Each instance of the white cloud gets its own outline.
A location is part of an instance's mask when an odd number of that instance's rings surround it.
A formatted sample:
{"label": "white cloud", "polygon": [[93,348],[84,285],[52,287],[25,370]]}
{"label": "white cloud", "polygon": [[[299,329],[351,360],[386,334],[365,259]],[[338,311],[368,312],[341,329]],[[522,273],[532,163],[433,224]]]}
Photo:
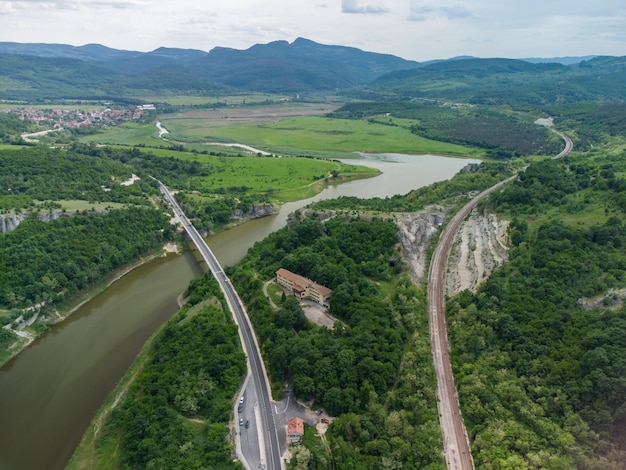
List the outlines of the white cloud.
{"label": "white cloud", "polygon": [[152,0],[0,0],[0,28],[2,41],[63,43],[76,45],[98,43],[121,49],[149,51],[161,46],[209,50],[216,46],[245,49],[255,44],[304,37],[326,44],[339,44],[376,52],[388,53],[411,59],[424,60],[468,54],[484,57],[516,57],[595,54],[626,55],[626,4],[621,0],[571,0],[566,1],[526,0],[363,0],[272,0],[233,0],[205,3],[194,0],[178,0],[174,3]]}
{"label": "white cloud", "polygon": [[409,20],[414,21],[426,21],[436,16],[441,16],[450,19],[466,18],[472,16],[471,11],[464,5],[453,3],[447,5],[436,2],[434,6],[432,6],[428,3],[434,3],[421,0],[410,0],[409,7]]}
{"label": "white cloud", "polygon": [[360,0],[342,0],[342,12],[352,14],[378,14],[385,13],[388,11],[385,7],[376,4],[366,3]]}

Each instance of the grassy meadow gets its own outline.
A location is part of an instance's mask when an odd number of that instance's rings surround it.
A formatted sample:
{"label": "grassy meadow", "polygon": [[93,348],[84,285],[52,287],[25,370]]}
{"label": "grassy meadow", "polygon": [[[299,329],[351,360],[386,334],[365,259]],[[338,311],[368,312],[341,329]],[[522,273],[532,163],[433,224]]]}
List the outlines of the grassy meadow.
{"label": "grassy meadow", "polygon": [[[324,117],[338,107],[336,103],[306,103],[286,101],[255,105],[233,105],[218,107],[200,107],[207,105],[204,97],[173,97],[164,99],[199,107],[190,111],[162,115],[159,119],[168,131],[161,140],[155,125],[131,122],[105,129],[97,134],[81,137],[81,141],[121,145],[155,147],[181,145],[198,152],[209,149],[221,153],[242,153],[241,149],[231,149],[209,145],[213,143],[225,142],[246,144],[278,155],[313,156],[325,158],[337,158],[348,156],[355,152],[425,154],[464,156],[480,156],[484,153],[470,147],[430,140],[411,133],[409,127],[412,121],[408,120],[373,121],[329,118]],[[272,95],[246,96],[229,98],[248,103],[255,98],[265,103]]]}
{"label": "grassy meadow", "polygon": [[[266,195],[271,200],[278,203],[311,197],[321,191],[327,184],[374,176],[378,173],[368,168],[338,163],[337,158],[358,158],[357,152],[423,154],[462,156],[482,156],[482,151],[464,146],[430,140],[411,133],[409,127],[415,121],[395,119],[377,121],[326,118],[327,114],[337,107],[335,103],[268,102],[263,104],[202,108],[160,116],[159,121],[168,132],[160,138],[155,123],[144,124],[131,122],[105,129],[97,134],[81,137],[82,142],[121,146],[133,146],[161,157],[169,157],[200,162],[210,175],[193,177],[193,186],[208,194]],[[276,157],[263,157],[242,148],[217,145],[221,143],[241,143],[272,153]],[[190,104],[189,97],[177,97],[173,102]],[[269,95],[258,95],[255,99],[268,101]],[[253,99],[248,94],[245,100]]]}
{"label": "grassy meadow", "polygon": [[115,126],[109,127],[96,134],[81,136],[80,141],[85,143],[114,144],[112,145],[135,146],[139,145],[152,146],[164,145],[164,142],[158,138],[158,130],[155,124],[142,124],[135,122],[126,122]]}
{"label": "grassy meadow", "polygon": [[347,164],[331,160],[323,159],[288,157],[264,157],[250,156],[236,157],[218,156],[166,149],[139,148],[140,151],[148,152],[163,157],[173,157],[183,160],[197,161],[209,170],[210,175],[193,177],[194,186],[203,188],[203,193],[212,194],[230,192],[235,188],[240,192],[251,194],[268,194],[273,201],[280,202],[293,201],[310,197],[320,192],[328,182],[346,181],[376,176],[378,171],[369,167]]}
{"label": "grassy meadow", "polygon": [[284,119],[269,123],[242,122],[226,126],[219,123],[214,124],[199,117],[186,115],[170,116],[163,116],[162,123],[170,132],[169,139],[194,142],[203,141],[221,141],[245,143],[275,153],[296,153],[311,150],[318,150],[340,152],[399,153],[453,155],[476,155],[476,150],[469,147],[430,140],[413,134],[407,128],[357,120],[335,119],[317,116]]}

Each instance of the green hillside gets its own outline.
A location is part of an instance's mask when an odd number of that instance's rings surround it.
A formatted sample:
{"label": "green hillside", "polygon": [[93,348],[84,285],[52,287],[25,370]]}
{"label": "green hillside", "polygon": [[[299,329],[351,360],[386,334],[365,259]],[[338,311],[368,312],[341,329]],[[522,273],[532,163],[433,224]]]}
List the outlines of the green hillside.
{"label": "green hillside", "polygon": [[375,81],[369,88],[371,93],[380,96],[391,94],[404,97],[438,98],[486,105],[505,104],[517,106],[556,104],[590,101],[624,101],[626,97],[626,60],[622,57],[602,57],[567,66],[553,63],[541,64],[532,64],[521,60],[503,59],[471,59],[440,62],[411,70],[391,73]]}

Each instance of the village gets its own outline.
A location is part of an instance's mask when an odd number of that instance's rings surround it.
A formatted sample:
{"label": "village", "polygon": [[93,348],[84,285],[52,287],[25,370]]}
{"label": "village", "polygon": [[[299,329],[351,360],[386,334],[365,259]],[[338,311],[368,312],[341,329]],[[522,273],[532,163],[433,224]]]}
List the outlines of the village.
{"label": "village", "polygon": [[132,107],[128,106],[124,107],[108,107],[113,103],[105,102],[103,106],[100,106],[91,110],[64,107],[58,109],[39,107],[12,107],[0,108],[0,112],[6,113],[17,114],[21,120],[33,122],[48,129],[76,128],[93,125],[115,125],[123,122],[140,119],[145,113],[156,109],[154,104],[139,105]]}

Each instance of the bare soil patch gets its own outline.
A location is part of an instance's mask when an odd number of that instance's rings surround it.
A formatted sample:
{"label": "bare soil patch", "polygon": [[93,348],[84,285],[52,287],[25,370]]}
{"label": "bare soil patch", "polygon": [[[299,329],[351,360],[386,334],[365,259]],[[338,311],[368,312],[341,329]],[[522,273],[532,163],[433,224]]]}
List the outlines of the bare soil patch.
{"label": "bare soil patch", "polygon": [[311,322],[319,326],[325,327],[329,329],[333,329],[335,322],[339,321],[339,320],[328,314],[324,308],[314,302],[310,301],[302,301],[301,306],[307,319]]}
{"label": "bare soil patch", "polygon": [[282,119],[293,117],[324,115],[337,109],[340,106],[326,103],[296,103],[298,104],[280,105],[257,106],[210,109],[193,111],[178,115],[179,117],[194,118],[201,118],[208,124],[223,124],[224,122],[267,123],[276,122]]}

